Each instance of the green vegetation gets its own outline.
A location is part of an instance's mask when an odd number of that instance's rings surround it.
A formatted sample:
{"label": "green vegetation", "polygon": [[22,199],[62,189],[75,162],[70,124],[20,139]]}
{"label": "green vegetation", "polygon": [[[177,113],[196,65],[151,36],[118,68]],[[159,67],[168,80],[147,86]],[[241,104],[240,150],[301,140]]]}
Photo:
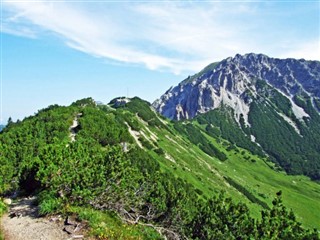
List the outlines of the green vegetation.
{"label": "green vegetation", "polygon": [[319,98],[315,98],[317,99],[314,99],[314,103],[317,109],[320,111],[320,99]]}
{"label": "green vegetation", "polygon": [[[6,205],[2,200],[2,198],[0,198],[0,219],[7,210],[7,206]],[[4,240],[4,237],[2,232],[1,225],[0,227],[0,240]]]}
{"label": "green vegetation", "polygon": [[243,148],[250,150],[254,154],[258,155],[263,156],[262,150],[254,143],[251,140],[249,136],[245,135],[243,131],[239,127],[233,117],[233,114],[230,109],[225,106],[220,110],[214,110],[204,114],[198,115],[195,119],[198,123],[202,125],[206,125],[206,132],[210,135],[215,138],[219,138],[220,137],[227,140],[231,143]]}
{"label": "green vegetation", "polygon": [[[310,97],[305,94],[297,95],[294,99],[295,103],[304,109],[309,116],[302,119],[298,119],[293,112],[291,103],[289,99],[261,80],[257,79],[256,84],[258,94],[256,97],[250,96],[256,99],[250,105],[250,111],[248,116],[248,120],[250,127],[246,125],[242,115],[238,124],[234,118],[234,114],[232,109],[226,106],[220,108],[197,116],[193,119],[205,129],[205,133],[216,139],[222,138],[239,147],[249,150],[250,152],[263,158],[267,154],[269,159],[276,164],[276,168],[285,170],[288,174],[299,175],[305,175],[316,181],[320,180],[320,114],[315,110],[313,105],[317,105],[317,100],[312,103]],[[251,141],[251,136],[254,136],[256,141],[259,145]],[[201,149],[208,152],[207,147]],[[249,96],[250,93],[244,93]]]}
{"label": "green vegetation", "polygon": [[[157,116],[156,113],[150,110],[150,103],[141,99],[137,97],[135,97],[132,99],[126,104],[119,107],[129,111],[137,115],[146,122],[148,123],[148,125],[161,127],[163,125]],[[116,100],[114,100],[110,102],[112,103]]]}
{"label": "green vegetation", "polygon": [[[192,230],[191,239],[318,239],[318,234],[316,230],[306,233],[296,221],[293,213],[286,210],[282,203],[281,196],[281,192],[279,192],[277,197],[273,202],[273,208],[269,211],[262,211],[262,222],[258,221],[256,222],[249,216],[247,207],[243,204],[233,205],[230,198],[225,198],[221,195],[206,202],[206,204],[198,206],[199,214],[192,220],[190,228]],[[214,219],[219,219],[219,221],[214,221]],[[221,208],[221,202],[223,203]]]}
{"label": "green vegetation", "polygon": [[[289,236],[298,239],[317,239],[317,233],[304,229],[318,226],[319,216],[311,210],[317,206],[320,193],[319,185],[300,176],[296,177],[272,170],[272,163],[239,147],[223,136],[221,128],[214,125],[209,127],[203,122],[171,123],[162,119],[150,109],[149,104],[137,98],[114,109],[108,106],[95,106],[93,100],[89,98],[75,102],[70,107],[51,106],[38,112],[34,117],[26,118],[22,122],[10,123],[0,135],[0,195],[6,195],[18,190],[26,195],[37,194],[41,214],[61,213],[67,215],[71,214],[82,220],[87,221],[91,229],[90,234],[100,239],[161,239],[160,233],[168,237],[181,236],[194,239],[217,239],[221,238],[240,239],[277,237],[285,239]],[[284,204],[295,211],[295,215],[282,205],[282,197],[278,196],[271,208],[275,193],[282,188]],[[74,142],[70,139],[70,127],[74,119],[78,119],[79,125],[72,129],[76,134]],[[128,126],[135,131],[136,136],[132,136],[128,130]],[[127,149],[123,150],[123,143],[127,144]],[[299,181],[299,185],[292,184],[293,181]],[[143,145],[141,149],[135,141]],[[304,227],[299,224],[302,220]]]}
{"label": "green vegetation", "polygon": [[203,151],[209,155],[217,158],[222,161],[225,161],[228,157],[221,151],[211,143],[208,140],[201,132],[200,130],[196,128],[193,124],[189,123],[184,125],[177,123],[174,126],[177,131],[183,134],[194,144],[198,146]]}
{"label": "green vegetation", "polygon": [[92,208],[82,207],[69,207],[69,213],[76,214],[79,221],[87,221],[91,230],[89,234],[98,238],[99,239],[121,240],[134,239],[162,239],[156,231],[152,228],[145,226],[125,223],[120,220],[116,213],[99,211]]}
{"label": "green vegetation", "polygon": [[224,177],[229,184],[234,187],[240,192],[244,195],[253,203],[259,204],[262,208],[266,209],[270,209],[268,205],[263,201],[262,201],[256,197],[249,191],[243,186],[234,181],[232,178],[228,177]]}
{"label": "green vegetation", "polygon": [[180,83],[183,85],[193,81],[199,78],[204,75],[205,78],[206,76],[210,75],[215,68],[221,63],[219,62],[215,62],[213,63],[212,63],[207,66],[202,70],[198,73],[193,75],[194,76],[189,76],[184,80]]}
{"label": "green vegetation", "polygon": [[[311,118],[305,116],[304,120],[298,120],[292,112],[292,105],[288,99],[275,90],[265,84],[260,83],[257,90],[260,94],[260,98],[264,98],[264,103],[253,102],[250,107],[249,119],[251,134],[253,134],[262,147],[269,155],[271,160],[278,164],[289,174],[302,174],[308,176],[314,180],[320,180],[320,137],[320,116],[313,107],[309,96],[306,95],[296,96],[294,100],[300,106],[304,108]],[[296,125],[296,129],[275,111],[277,111],[288,117]]]}

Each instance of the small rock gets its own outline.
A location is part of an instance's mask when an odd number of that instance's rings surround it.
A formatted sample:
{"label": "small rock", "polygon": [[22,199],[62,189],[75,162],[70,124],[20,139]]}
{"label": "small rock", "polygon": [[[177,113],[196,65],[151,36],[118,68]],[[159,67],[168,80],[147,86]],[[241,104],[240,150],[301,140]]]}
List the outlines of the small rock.
{"label": "small rock", "polygon": [[70,218],[72,217],[67,216],[64,222],[65,225],[74,225],[75,226],[76,225],[76,221],[72,219]]}
{"label": "small rock", "polygon": [[79,223],[77,224],[76,225],[76,226],[74,230],[74,232],[75,232],[79,231],[82,227],[80,223]]}
{"label": "small rock", "polygon": [[51,217],[49,221],[52,222],[58,222],[62,219],[59,217],[52,217],[52,219]]}
{"label": "small rock", "polygon": [[23,216],[24,215],[20,212],[10,212],[9,215],[10,219],[11,218],[17,217],[18,218]]}
{"label": "small rock", "polygon": [[61,196],[63,198],[65,195],[63,190],[60,190],[58,193],[60,198]]}
{"label": "small rock", "polygon": [[12,204],[12,200],[9,198],[5,198],[3,201],[5,204],[10,205]]}
{"label": "small rock", "polygon": [[73,235],[72,238],[75,239],[81,239],[85,237],[82,235]]}
{"label": "small rock", "polygon": [[74,230],[74,226],[70,225],[66,226],[63,228],[63,231],[67,232],[69,234],[73,234]]}

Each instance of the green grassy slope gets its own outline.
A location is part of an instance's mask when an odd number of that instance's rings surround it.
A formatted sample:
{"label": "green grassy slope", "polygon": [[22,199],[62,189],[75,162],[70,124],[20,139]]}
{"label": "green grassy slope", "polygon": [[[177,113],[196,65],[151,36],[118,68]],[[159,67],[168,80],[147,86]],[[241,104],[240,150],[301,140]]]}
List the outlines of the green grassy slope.
{"label": "green grassy slope", "polygon": [[[203,195],[208,196],[221,190],[223,190],[235,200],[245,202],[251,210],[253,215],[258,218],[260,217],[260,211],[266,203],[270,207],[274,196],[277,191],[282,190],[283,194],[283,200],[286,206],[293,209],[299,220],[307,227],[320,227],[320,217],[317,210],[320,210],[320,185],[304,176],[296,176],[288,175],[284,172],[275,169],[274,164],[261,157],[252,154],[248,151],[239,147],[235,147],[226,140],[221,138],[214,138],[206,134],[204,128],[195,121],[192,124],[197,131],[201,131],[204,137],[218,149],[227,156],[227,161],[220,161],[216,156],[210,156],[203,151],[189,140],[188,136],[179,132],[174,128],[174,124],[179,124],[183,126],[190,123],[186,122],[172,123],[155,115],[167,128],[161,128],[149,124],[138,116],[134,116],[137,120],[141,133],[146,136],[146,142],[151,143],[153,149],[157,146],[161,148],[166,154],[160,155],[151,149],[148,150],[152,156],[160,162],[163,169],[167,170],[191,183],[203,193]],[[244,188],[237,189],[237,184]],[[148,145],[143,148],[148,149]]]}

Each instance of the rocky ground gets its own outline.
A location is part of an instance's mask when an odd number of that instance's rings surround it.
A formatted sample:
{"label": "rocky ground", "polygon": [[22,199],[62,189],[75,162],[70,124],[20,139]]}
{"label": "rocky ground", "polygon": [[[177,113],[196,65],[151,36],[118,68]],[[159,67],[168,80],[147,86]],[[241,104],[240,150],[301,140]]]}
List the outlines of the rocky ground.
{"label": "rocky ground", "polygon": [[35,204],[35,198],[23,198],[14,203],[10,204],[9,212],[3,216],[1,220],[1,229],[4,234],[5,240],[56,240],[79,239],[84,239],[83,231],[84,229],[84,225],[71,219],[71,217],[63,218],[60,216],[48,217],[40,217],[38,213],[38,208]]}

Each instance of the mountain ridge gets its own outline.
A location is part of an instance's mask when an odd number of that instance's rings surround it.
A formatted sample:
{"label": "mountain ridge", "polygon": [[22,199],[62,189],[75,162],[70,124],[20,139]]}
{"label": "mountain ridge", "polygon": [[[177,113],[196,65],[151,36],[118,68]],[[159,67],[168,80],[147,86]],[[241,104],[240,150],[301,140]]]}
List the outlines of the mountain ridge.
{"label": "mountain ridge", "polygon": [[[227,58],[218,63],[210,64],[199,73],[187,78],[175,87],[171,88],[157,100],[153,103],[153,107],[161,114],[173,120],[189,120],[194,119],[208,126],[214,122],[218,124],[222,135],[235,144],[251,150],[260,148],[259,153],[263,152],[274,162],[291,174],[304,174],[316,180],[320,180],[320,130],[320,62],[303,60],[270,58],[264,54],[250,54],[242,55],[238,54],[234,57]],[[214,118],[220,118],[218,112],[228,111],[224,121],[228,121],[227,116],[231,116],[236,121],[235,125],[242,133],[237,133],[237,137],[228,132],[225,127],[221,126],[222,122],[217,122]],[[201,116],[213,111],[215,116],[205,117]]]}
{"label": "mountain ridge", "polygon": [[[203,113],[216,108],[220,106],[221,101],[229,105],[233,104],[229,101],[231,93],[237,96],[232,96],[237,103],[241,106],[238,112],[246,115],[248,110],[248,103],[244,100],[250,101],[249,95],[244,92],[248,90],[255,95],[256,93],[255,89],[248,85],[254,84],[257,79],[264,79],[272,86],[280,90],[283,94],[289,98],[298,93],[304,93],[311,97],[314,105],[318,106],[320,95],[320,63],[317,61],[296,60],[291,58],[287,59],[270,58],[262,54],[250,54],[243,55],[237,54],[234,58],[230,57],[217,63],[210,64],[199,73],[182,81],[178,86],[171,88],[159,99],[152,103],[158,112],[171,119],[187,119],[192,118],[199,113]],[[182,92],[187,91],[198,86],[198,91],[192,91],[189,98]],[[291,98],[291,102],[296,109],[297,115],[301,116],[300,109]],[[192,104],[192,98],[197,98],[198,104]],[[173,100],[176,108],[173,110],[171,105]],[[307,76],[311,78],[313,82],[306,81]],[[302,112],[302,117],[307,115]],[[295,68],[294,72],[291,68]]]}

